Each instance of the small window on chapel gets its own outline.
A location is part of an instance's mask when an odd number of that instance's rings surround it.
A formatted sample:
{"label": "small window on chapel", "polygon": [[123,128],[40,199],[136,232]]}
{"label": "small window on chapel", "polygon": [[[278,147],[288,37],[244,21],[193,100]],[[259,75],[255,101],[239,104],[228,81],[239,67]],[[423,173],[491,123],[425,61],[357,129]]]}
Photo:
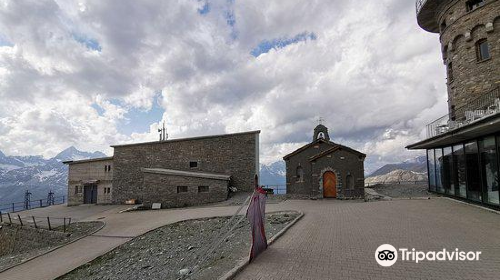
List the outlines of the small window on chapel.
{"label": "small window on chapel", "polygon": [[487,39],[480,39],[476,44],[477,59],[478,61],[482,61],[486,60],[490,58],[490,52],[488,43]]}
{"label": "small window on chapel", "polygon": [[188,192],[188,187],[186,186],[177,186],[177,193],[183,193]]}
{"label": "small window on chapel", "polygon": [[190,161],[189,165],[191,169],[192,168],[197,168],[198,166],[198,162],[196,161]]}
{"label": "small window on chapel", "polygon": [[474,10],[484,5],[485,3],[485,1],[483,0],[471,0],[466,2],[467,7],[467,11],[469,12]]}
{"label": "small window on chapel", "polygon": [[302,167],[300,166],[298,166],[296,172],[296,176],[297,180],[295,181],[299,182],[303,182],[304,180],[304,172]]}

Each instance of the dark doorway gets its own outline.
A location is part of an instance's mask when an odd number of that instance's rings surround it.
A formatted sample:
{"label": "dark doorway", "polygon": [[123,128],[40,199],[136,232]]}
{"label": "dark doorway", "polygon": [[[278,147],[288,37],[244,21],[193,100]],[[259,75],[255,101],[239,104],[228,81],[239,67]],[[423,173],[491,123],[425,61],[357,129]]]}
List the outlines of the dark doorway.
{"label": "dark doorway", "polygon": [[91,185],[85,185],[84,188],[84,204],[96,204],[97,202],[97,185],[93,184]]}

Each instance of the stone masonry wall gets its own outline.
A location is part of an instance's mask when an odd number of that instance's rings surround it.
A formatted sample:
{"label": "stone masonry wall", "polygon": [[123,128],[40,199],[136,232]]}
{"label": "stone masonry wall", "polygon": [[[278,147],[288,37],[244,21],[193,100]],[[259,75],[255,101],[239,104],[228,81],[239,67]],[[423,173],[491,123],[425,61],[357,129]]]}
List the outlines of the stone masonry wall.
{"label": "stone masonry wall", "polygon": [[[145,143],[132,145],[114,146],[114,153],[113,203],[123,203],[126,199],[135,198],[141,200],[145,199],[151,195],[151,190],[147,189],[143,183],[143,173],[140,168],[159,168],[201,172],[207,172],[231,175],[232,179],[230,184],[240,190],[252,191],[254,176],[258,171],[258,132],[249,132],[247,133],[229,134],[225,135],[158,142]],[[198,167],[190,168],[190,161],[197,161]]]}
{"label": "stone masonry wall", "polygon": [[[92,180],[99,180],[98,189],[98,199],[97,203],[102,204],[110,203],[111,201],[112,189],[110,194],[104,194],[104,188],[107,187],[112,188],[113,171],[113,159],[108,160],[92,161],[76,162],[69,164],[68,179],[68,205],[77,205],[83,203],[83,186],[82,182]],[[111,165],[111,171],[105,171],[105,165]],[[76,187],[81,188],[81,192],[76,192]]]}
{"label": "stone masonry wall", "polygon": [[[309,161],[310,158],[315,155],[332,147],[332,146],[326,143],[321,142],[304,150],[299,153],[292,156],[285,161],[286,165],[286,179],[287,193],[294,194],[310,195],[312,192],[312,186],[313,182],[310,174],[312,174],[311,169],[311,165]],[[302,181],[300,182],[297,181],[297,167],[300,165],[303,169],[304,177]]]}
{"label": "stone masonry wall", "polygon": [[[144,173],[144,188],[148,190],[142,197],[142,202],[146,205],[150,205],[153,203],[162,203],[162,208],[183,207],[222,201],[226,200],[228,196],[228,181],[213,179],[188,177],[175,175],[169,175],[149,173]],[[177,186],[186,186],[189,190],[186,192],[177,193]],[[198,186],[209,186],[209,192],[198,192]]]}
{"label": "stone masonry wall", "polygon": [[[466,0],[456,0],[454,1],[445,1],[436,14],[436,21],[442,26],[440,37],[442,48],[444,64],[448,67],[452,64],[453,79],[448,75],[448,100],[450,112],[454,109],[469,103],[474,99],[500,86],[500,41],[500,0],[486,0],[485,5],[472,11],[467,11]],[[491,58],[484,61],[478,61],[476,48],[477,42],[482,39],[487,39]],[[461,112],[457,110],[457,117],[461,117]],[[446,22],[446,27],[441,23]]]}
{"label": "stone masonry wall", "polygon": [[[313,182],[312,186],[313,194],[322,197],[323,195],[323,181],[322,181],[324,172],[329,171],[333,171],[337,176],[337,198],[364,198],[364,158],[359,159],[359,156],[347,151],[339,150],[322,157],[312,162],[312,180]],[[348,175],[352,176],[354,184],[354,188],[348,189],[347,178]]]}

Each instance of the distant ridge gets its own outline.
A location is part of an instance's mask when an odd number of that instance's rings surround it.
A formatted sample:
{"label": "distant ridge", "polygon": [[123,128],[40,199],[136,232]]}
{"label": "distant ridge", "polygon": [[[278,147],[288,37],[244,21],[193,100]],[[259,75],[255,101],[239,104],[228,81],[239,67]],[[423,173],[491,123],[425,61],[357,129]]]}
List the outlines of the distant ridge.
{"label": "distant ridge", "polygon": [[390,164],[385,165],[378,169],[368,176],[369,177],[384,175],[396,170],[404,170],[413,171],[417,173],[427,173],[427,161],[426,156],[420,156],[413,159],[410,159],[400,163]]}
{"label": "distant ridge", "polygon": [[7,156],[0,151],[0,204],[23,201],[25,191],[28,190],[32,193],[32,199],[37,199],[46,198],[49,191],[53,191],[56,196],[66,195],[67,191],[67,177],[68,167],[61,162],[66,161],[103,157],[107,156],[101,152],[83,152],[71,146],[50,159],[45,159],[41,156]]}

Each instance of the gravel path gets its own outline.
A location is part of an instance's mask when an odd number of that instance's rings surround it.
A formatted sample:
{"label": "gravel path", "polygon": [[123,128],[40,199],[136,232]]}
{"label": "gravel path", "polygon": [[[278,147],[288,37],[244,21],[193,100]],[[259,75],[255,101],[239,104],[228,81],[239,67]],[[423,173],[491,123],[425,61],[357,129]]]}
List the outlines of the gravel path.
{"label": "gravel path", "polygon": [[[180,269],[193,267],[206,248],[218,235],[230,217],[210,218],[184,221],[162,227],[135,238],[123,245],[59,278],[67,280],[80,279],[180,279]],[[250,228],[246,217],[232,233],[226,241],[222,243],[201,267],[201,269],[190,276],[189,279],[216,279],[237,265],[240,260],[248,256],[250,247]],[[289,212],[270,213],[266,215],[266,232],[268,239],[278,232],[299,215],[297,211]]]}
{"label": "gravel path", "polygon": [[54,248],[65,244],[79,238],[90,234],[102,226],[103,222],[77,222],[68,226],[64,234],[63,227],[59,227],[52,231],[41,229],[37,229],[29,227],[22,227],[15,225],[7,225],[5,224],[0,227],[0,271],[23,262],[34,257],[42,254]]}

